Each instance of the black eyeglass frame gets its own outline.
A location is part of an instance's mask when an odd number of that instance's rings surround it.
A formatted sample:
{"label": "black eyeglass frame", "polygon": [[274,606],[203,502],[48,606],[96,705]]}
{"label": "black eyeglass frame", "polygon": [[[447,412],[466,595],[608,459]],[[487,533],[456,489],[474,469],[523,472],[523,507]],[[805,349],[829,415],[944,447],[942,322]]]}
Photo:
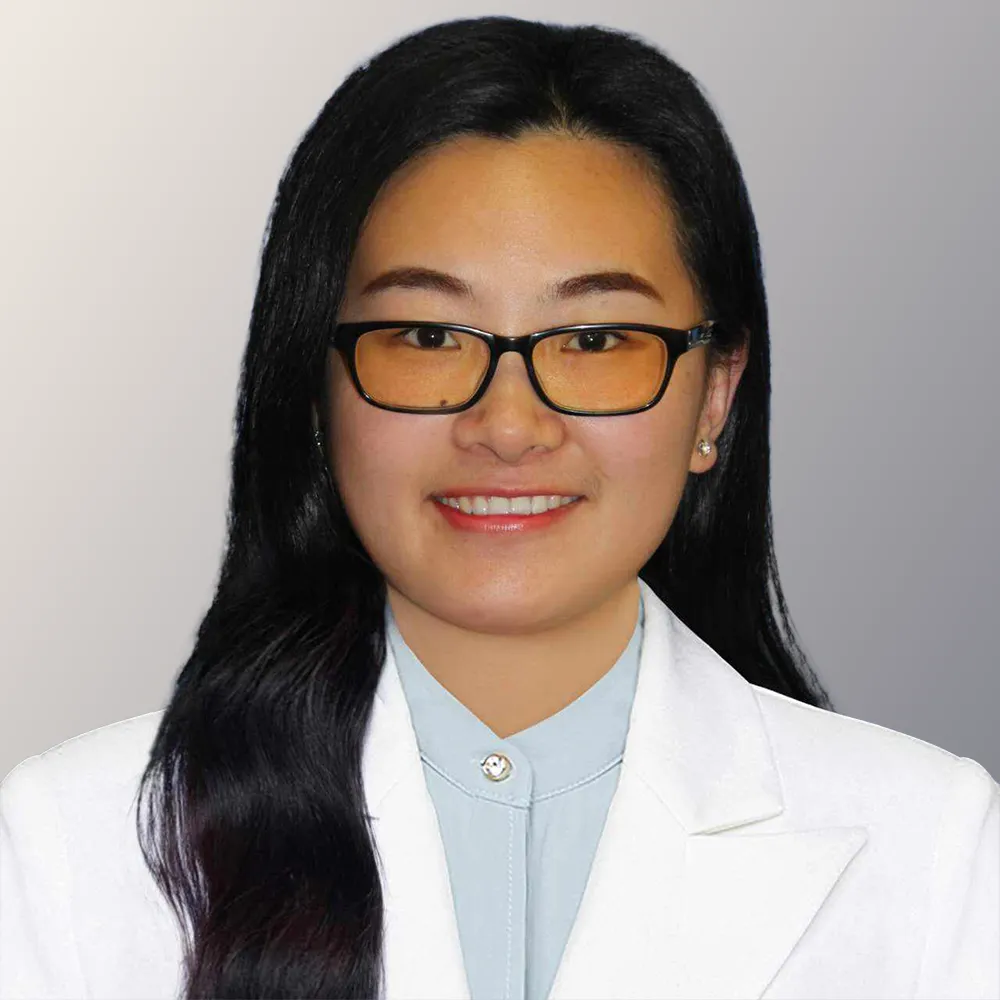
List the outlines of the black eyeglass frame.
{"label": "black eyeglass frame", "polygon": [[[560,326],[517,337],[508,337],[460,324],[431,321],[401,321],[380,320],[374,321],[340,323],[335,326],[329,341],[344,357],[353,383],[361,396],[371,405],[394,412],[425,414],[450,414],[471,408],[484,396],[491,383],[501,356],[509,351],[522,355],[532,385],[540,399],[555,412],[578,416],[615,416],[642,412],[656,405],[664,395],[677,360],[688,350],[711,342],[718,321],[707,320],[687,330],[647,324],[627,323],[595,323]],[[652,399],[643,406],[613,411],[596,411],[572,409],[559,406],[547,397],[535,373],[532,356],[535,345],[546,338],[559,334],[603,330],[637,331],[654,335],[666,343],[668,359],[661,385]],[[488,367],[479,387],[467,401],[451,407],[412,408],[393,406],[376,400],[365,391],[358,376],[355,358],[357,342],[363,334],[376,330],[391,328],[416,329],[436,328],[470,334],[486,342],[490,350]]]}

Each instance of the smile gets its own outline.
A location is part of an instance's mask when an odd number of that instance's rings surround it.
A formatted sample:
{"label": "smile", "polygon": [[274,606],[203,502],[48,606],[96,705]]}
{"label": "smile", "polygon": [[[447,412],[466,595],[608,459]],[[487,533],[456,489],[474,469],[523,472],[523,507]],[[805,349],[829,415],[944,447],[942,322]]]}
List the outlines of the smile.
{"label": "smile", "polygon": [[437,502],[467,514],[483,517],[501,515],[534,516],[571,504],[580,498],[572,496],[546,495],[512,497],[478,496],[434,497]]}

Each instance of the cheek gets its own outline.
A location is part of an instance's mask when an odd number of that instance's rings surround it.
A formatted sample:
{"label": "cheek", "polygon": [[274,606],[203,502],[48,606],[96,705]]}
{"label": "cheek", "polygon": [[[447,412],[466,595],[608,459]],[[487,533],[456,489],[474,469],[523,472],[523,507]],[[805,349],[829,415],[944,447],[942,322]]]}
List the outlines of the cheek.
{"label": "cheek", "polygon": [[622,419],[631,423],[610,427],[606,433],[600,427],[592,432],[592,451],[604,455],[602,464],[608,480],[632,488],[643,486],[662,490],[666,485],[684,481],[689,466],[688,443],[689,433],[686,422],[670,419],[668,412],[657,407],[647,413],[631,415]]}
{"label": "cheek", "polygon": [[374,407],[362,400],[351,385],[334,385],[331,389],[331,469],[351,521],[360,537],[368,544],[380,535],[387,538],[386,531],[398,535],[400,523],[414,507],[413,499],[420,489],[419,472],[432,466],[431,450],[434,438],[427,424],[419,424],[420,419],[433,423],[432,419],[397,414]]}
{"label": "cheek", "polygon": [[663,535],[670,526],[689,473],[690,454],[688,421],[680,415],[658,406],[645,413],[632,415],[624,419],[630,422],[607,428],[591,428],[591,452],[602,456],[601,470],[608,496],[614,496],[619,515],[625,514],[640,534]]}

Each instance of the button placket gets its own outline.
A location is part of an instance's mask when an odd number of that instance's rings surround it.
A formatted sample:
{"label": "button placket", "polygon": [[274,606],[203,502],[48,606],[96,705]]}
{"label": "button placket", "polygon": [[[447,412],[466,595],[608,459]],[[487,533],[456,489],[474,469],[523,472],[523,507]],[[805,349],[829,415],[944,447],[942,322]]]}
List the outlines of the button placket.
{"label": "button placket", "polygon": [[[525,971],[527,912],[528,818],[534,782],[531,762],[515,746],[495,737],[479,743],[467,757],[466,791],[483,802],[483,817],[490,825],[489,835],[480,840],[478,857],[488,861],[493,882],[492,890],[503,896],[494,899],[489,912],[493,925],[491,950],[481,974],[489,980],[485,995],[511,1000],[525,1000]],[[482,908],[477,903],[478,918],[482,918]]]}

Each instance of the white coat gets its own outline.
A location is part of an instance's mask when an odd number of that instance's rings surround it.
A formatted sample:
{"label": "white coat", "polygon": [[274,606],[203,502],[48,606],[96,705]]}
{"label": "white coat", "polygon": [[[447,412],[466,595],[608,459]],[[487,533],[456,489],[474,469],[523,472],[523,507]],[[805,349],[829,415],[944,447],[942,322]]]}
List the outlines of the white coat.
{"label": "white coat", "polygon": [[[1000,789],[980,765],[891,730],[813,708],[749,684],[642,584],[646,610],[644,639],[622,770],[581,905],[550,994],[552,1000],[595,998],[999,998],[1000,982]],[[169,998],[180,989],[180,940],[173,919],[142,862],[134,832],[134,796],[161,713],[152,713],[86,733],[18,766],[0,787],[0,998]],[[444,852],[402,688],[389,650],[362,759],[364,786],[381,860],[386,908],[385,963],[388,998],[469,998]]]}

